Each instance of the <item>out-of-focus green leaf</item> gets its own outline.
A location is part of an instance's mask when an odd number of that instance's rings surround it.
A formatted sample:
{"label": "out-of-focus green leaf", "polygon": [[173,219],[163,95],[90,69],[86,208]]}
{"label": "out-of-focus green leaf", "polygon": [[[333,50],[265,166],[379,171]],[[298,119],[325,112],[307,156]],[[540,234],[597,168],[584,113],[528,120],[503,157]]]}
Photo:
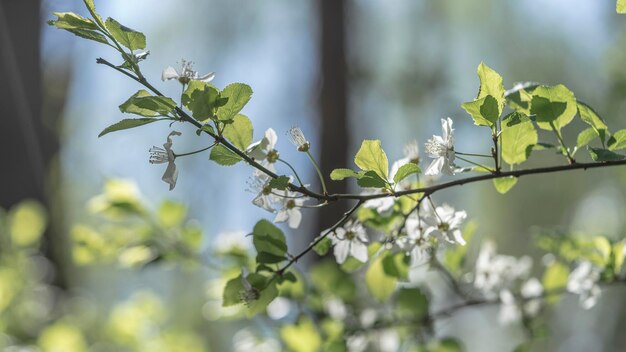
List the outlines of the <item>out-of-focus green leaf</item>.
{"label": "out-of-focus green leaf", "polygon": [[373,297],[379,301],[383,301],[390,297],[395,290],[397,284],[397,280],[395,277],[389,276],[385,273],[383,263],[383,257],[378,257],[372,261],[365,275],[365,279],[368,290]]}
{"label": "out-of-focus green leaf", "polygon": [[322,344],[322,339],[317,329],[311,320],[305,316],[301,316],[296,324],[283,326],[280,330],[280,336],[290,351],[297,352],[318,352]]}
{"label": "out-of-focus green leaf", "polygon": [[287,249],[286,241],[284,235],[280,229],[267,220],[260,220],[255,226],[253,230],[253,243],[257,253],[257,262],[266,264],[277,263],[285,260]]}

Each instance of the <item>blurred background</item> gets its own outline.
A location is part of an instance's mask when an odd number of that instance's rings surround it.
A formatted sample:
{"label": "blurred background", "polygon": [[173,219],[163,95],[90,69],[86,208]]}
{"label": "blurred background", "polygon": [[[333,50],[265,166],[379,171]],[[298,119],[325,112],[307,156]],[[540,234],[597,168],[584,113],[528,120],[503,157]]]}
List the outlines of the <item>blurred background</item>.
{"label": "blurred background", "polygon": [[[626,103],[626,24],[615,12],[615,1],[577,0],[575,6],[568,0],[508,2],[492,0],[456,1],[289,1],[111,0],[96,2],[99,12],[146,34],[151,55],[141,66],[148,79],[167,95],[176,96],[181,88],[175,82],[160,82],[161,70],[184,59],[193,61],[200,74],[216,71],[215,86],[222,87],[232,82],[245,82],[254,89],[254,96],[244,111],[253,121],[257,141],[270,126],[278,132],[280,156],[290,161],[309,183],[316,184],[315,174],[308,161],[289,144],[285,131],[293,125],[303,129],[326,175],[336,167],[353,167],[352,158],[364,138],[380,139],[390,159],[401,158],[403,144],[416,139],[421,146],[432,134],[439,134],[440,118],[451,116],[455,123],[458,151],[484,153],[490,149],[488,131],[475,128],[460,104],[475,98],[478,81],[475,68],[482,60],[503,75],[507,89],[520,80],[567,85],[579,99],[593,106],[613,130],[626,127],[623,111]],[[228,168],[218,167],[203,153],[177,161],[180,173],[176,188],[171,193],[160,179],[164,168],[147,163],[149,147],[163,144],[170,129],[166,124],[153,124],[138,130],[96,137],[103,128],[123,118],[117,107],[140,88],[132,81],[95,62],[96,57],[117,60],[108,49],[45,25],[55,11],[71,11],[87,16],[81,1],[61,0],[2,0],[0,7],[0,110],[4,133],[0,139],[0,205],[8,210],[25,199],[39,200],[50,224],[43,235],[44,250],[40,260],[51,288],[47,298],[78,294],[80,300],[62,308],[105,317],[121,302],[136,300],[144,303],[143,311],[153,312],[160,303],[177,313],[168,319],[199,333],[213,350],[231,350],[232,334],[222,335],[203,309],[206,277],[183,273],[177,268],[152,267],[139,271],[101,266],[80,268],[73,264],[68,236],[76,224],[89,221],[87,202],[100,192],[107,179],[133,179],[145,204],[157,204],[167,198],[184,204],[203,232],[202,245],[209,248],[221,234],[239,231],[238,237],[250,231],[256,221],[269,215],[250,204],[254,195],[246,190],[251,170],[243,165]],[[623,238],[626,222],[626,168],[609,168],[522,179],[506,196],[497,194],[490,183],[476,184],[439,193],[436,200],[453,204],[478,222],[480,236],[496,239],[501,252],[518,256],[532,251],[531,232],[536,227]],[[565,351],[615,351],[625,344],[626,309],[621,288],[606,291],[597,308],[582,312],[573,296],[548,313],[551,335],[544,350]],[[493,322],[498,309],[469,309],[440,327],[445,334],[461,337],[469,351],[508,351],[525,337],[517,327],[500,327]],[[302,246],[336,219],[346,204],[337,204],[318,211],[305,211],[303,225],[289,236],[294,246]],[[196,150],[207,145],[190,127],[174,125],[183,135],[175,141],[177,151]],[[581,125],[564,129],[566,141],[574,142]],[[348,192],[350,183],[332,182],[331,192]],[[154,298],[144,291],[156,292],[164,302],[148,305]],[[559,157],[545,152],[545,164],[557,162]]]}

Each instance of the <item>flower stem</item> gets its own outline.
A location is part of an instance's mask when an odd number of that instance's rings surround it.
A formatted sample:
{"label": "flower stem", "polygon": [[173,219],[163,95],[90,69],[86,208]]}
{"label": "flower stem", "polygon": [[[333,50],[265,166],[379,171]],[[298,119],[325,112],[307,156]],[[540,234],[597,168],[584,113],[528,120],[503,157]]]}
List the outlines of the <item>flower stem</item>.
{"label": "flower stem", "polygon": [[492,158],[492,156],[490,155],[483,154],[465,153],[460,152],[456,151],[454,151],[456,155],[472,156],[479,157]]}
{"label": "flower stem", "polygon": [[573,158],[565,144],[563,139],[560,133],[556,128],[553,122],[549,122],[552,129],[556,135],[561,147],[561,151],[567,158],[570,164],[574,164],[575,163],[575,159]]}
{"label": "flower stem", "polygon": [[186,156],[195,154],[200,153],[209,149],[216,145],[217,144],[213,144],[205,148],[191,152],[179,154],[174,153],[174,156],[177,157]]}
{"label": "flower stem", "polygon": [[473,162],[473,161],[463,158],[459,156],[457,156],[457,158],[464,161],[474,165],[478,167],[482,168],[489,172],[493,172],[493,170],[481,164]]}
{"label": "flower stem", "polygon": [[307,149],[306,153],[314,166],[316,170],[320,180],[322,186],[323,194],[328,194],[323,175],[319,166],[309,151]]}
{"label": "flower stem", "polygon": [[300,186],[304,186],[304,185],[295,169],[293,168],[291,164],[286,161],[282,159],[278,158],[277,160],[288,166],[293,172],[300,185]]}

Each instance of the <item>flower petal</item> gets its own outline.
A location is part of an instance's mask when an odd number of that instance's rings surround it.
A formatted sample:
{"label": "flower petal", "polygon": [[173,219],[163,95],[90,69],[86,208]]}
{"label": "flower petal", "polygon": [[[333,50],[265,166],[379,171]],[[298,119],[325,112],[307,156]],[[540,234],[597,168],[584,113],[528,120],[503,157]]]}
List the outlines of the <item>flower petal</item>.
{"label": "flower petal", "polygon": [[197,80],[205,82],[209,82],[213,80],[215,77],[215,72],[210,72],[205,75],[201,76],[198,77]]}
{"label": "flower petal", "polygon": [[351,243],[350,254],[355,258],[360,261],[364,263],[368,261],[368,255],[367,246],[364,244],[355,240],[354,239]]}
{"label": "flower petal", "polygon": [[162,73],[162,81],[164,81],[174,79],[178,79],[180,75],[179,74],[173,67],[169,66],[163,70]]}
{"label": "flower petal", "polygon": [[162,180],[170,185],[169,190],[173,190],[176,185],[178,175],[178,171],[174,162],[169,162],[164,174],[163,173]]}
{"label": "flower petal", "polygon": [[301,223],[302,215],[299,209],[293,209],[287,210],[289,217],[288,226],[293,229],[297,229]]}
{"label": "flower petal", "polygon": [[430,176],[434,176],[440,174],[443,166],[444,166],[445,158],[441,157],[438,158],[434,160],[433,160],[425,172],[425,175]]}
{"label": "flower petal", "polygon": [[336,258],[337,263],[340,264],[344,263],[347,257],[350,250],[350,242],[345,240],[336,243],[333,249],[333,252]]}

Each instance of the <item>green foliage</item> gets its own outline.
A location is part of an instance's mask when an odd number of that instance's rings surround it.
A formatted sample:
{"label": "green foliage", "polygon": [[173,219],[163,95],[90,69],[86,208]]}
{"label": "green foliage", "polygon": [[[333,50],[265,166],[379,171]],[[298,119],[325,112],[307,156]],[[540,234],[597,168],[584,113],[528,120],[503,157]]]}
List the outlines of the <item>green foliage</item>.
{"label": "green foliage", "polygon": [[332,246],[332,241],[327,237],[325,237],[314,246],[313,249],[318,255],[322,256],[326,255]]}
{"label": "green foliage", "polygon": [[97,137],[101,137],[109,133],[138,127],[158,121],[162,119],[150,118],[139,118],[137,119],[125,119],[118,122],[105,128]]}
{"label": "green foliage", "polygon": [[557,131],[571,122],[578,110],[576,99],[573,93],[563,85],[556,86],[539,86],[532,92],[531,113],[536,116],[537,123],[540,128],[548,130],[552,130],[551,122]]}
{"label": "green foliage", "polygon": [[363,173],[358,173],[350,169],[340,168],[342,169],[336,169],[331,172],[330,177],[333,180],[338,181],[350,177],[360,178],[361,177]]}
{"label": "green foliage", "polygon": [[424,346],[420,346],[417,351],[420,352],[461,352],[465,350],[461,342],[454,338],[444,338],[440,340],[435,340],[428,343]]}
{"label": "green foliage", "polygon": [[383,180],[387,180],[388,176],[388,159],[383,149],[382,149],[380,140],[364,140],[354,159],[355,164],[363,171],[373,171]]}
{"label": "green foliage", "polygon": [[159,96],[153,96],[145,90],[140,90],[133,95],[125,102],[119,106],[120,112],[135,114],[147,117],[165,116],[169,116],[176,107],[176,102],[170,98]]}
{"label": "green foliage", "polygon": [[284,235],[280,229],[275,226],[270,222],[266,220],[261,220],[254,226],[253,235],[253,243],[257,253],[257,262],[269,264],[274,263],[278,263],[284,260],[287,252],[287,247]]}
{"label": "green foliage", "polygon": [[578,101],[577,105],[579,114],[582,120],[591,126],[604,143],[608,134],[608,127],[603,120],[591,107],[584,103]]}
{"label": "green foliage", "polygon": [[394,254],[390,253],[387,254],[383,257],[382,264],[385,275],[399,279],[404,281],[408,280],[408,276],[411,262],[411,257],[403,252],[399,252]]}
{"label": "green foliage", "polygon": [[202,81],[192,80],[189,84],[187,88],[183,93],[181,98],[183,105],[191,111],[194,118],[199,121],[202,122],[214,117],[218,107],[224,104],[224,100],[222,99],[219,91],[213,86]]}
{"label": "green foliage", "polygon": [[226,166],[231,166],[237,163],[242,160],[242,158],[222,145],[218,144],[211,149],[210,156],[210,160],[211,160],[221,165]]}
{"label": "green foliage", "polygon": [[619,150],[626,148],[626,129],[625,129],[618,131],[612,135],[608,142],[608,149],[612,151]]}
{"label": "green foliage", "polygon": [[599,136],[596,130],[592,127],[590,127],[580,132],[577,138],[577,143],[576,148],[579,149],[587,145],[597,138],[599,137]]}
{"label": "green foliage", "polygon": [[356,288],[355,284],[351,276],[340,270],[337,264],[329,260],[325,260],[314,266],[309,273],[311,282],[315,288],[324,294],[335,296],[347,302],[351,301],[355,298]]}
{"label": "green foliage", "polygon": [[617,0],[616,5],[616,12],[621,14],[625,14],[626,12],[626,0]]}
{"label": "green foliage", "polygon": [[[241,111],[251,98],[253,92],[250,86],[242,83],[234,83],[225,87],[221,93],[221,97],[227,99],[226,103],[217,110],[217,116],[220,121],[225,121],[233,119]],[[248,145],[247,145],[240,149],[245,149]]]}
{"label": "green foliage", "polygon": [[48,24],[67,31],[77,36],[90,40],[105,44],[109,44],[108,40],[103,34],[99,33],[99,28],[96,23],[91,20],[71,12],[54,12],[53,15],[57,16],[57,20],[49,20]]}
{"label": "green foliage", "polygon": [[[542,279],[542,283],[545,291],[550,292],[556,292],[557,290],[564,289],[567,285],[569,274],[569,268],[565,265],[557,261],[555,261],[548,266],[545,271]],[[551,296],[547,298],[548,302],[554,303],[554,302],[558,301],[558,296]]]}
{"label": "green foliage", "polygon": [[318,352],[322,344],[322,339],[317,329],[311,320],[305,316],[301,316],[298,320],[296,324],[284,326],[280,330],[280,336],[289,350],[295,352]]}
{"label": "green foliage", "polygon": [[510,176],[506,177],[493,179],[493,183],[496,190],[501,194],[505,194],[517,184],[518,180],[516,177]]}
{"label": "green foliage", "polygon": [[45,209],[37,202],[33,200],[24,200],[12,208],[7,215],[8,232],[11,242],[14,246],[21,247],[37,246],[47,226],[47,217]]}
{"label": "green foliage", "polygon": [[418,174],[422,171],[421,170],[417,164],[410,162],[400,167],[394,176],[393,182],[397,184],[409,176],[414,174]]}
{"label": "green foliage", "polygon": [[396,315],[400,318],[407,318],[417,320],[425,318],[429,312],[429,299],[423,291],[419,288],[403,288],[399,289],[395,298],[395,309]]}
{"label": "green foliage", "polygon": [[145,49],[146,45],[146,38],[144,34],[124,26],[115,20],[111,18],[107,18],[105,22],[105,26],[113,38],[119,43],[132,51],[136,50]]}
{"label": "green foliage", "polygon": [[526,117],[519,113],[515,112],[513,117],[508,121],[517,122],[511,125],[503,124],[502,128],[502,132],[500,137],[502,141],[502,159],[506,162],[512,165],[524,162],[530,154],[531,149],[538,141],[538,135],[532,122]]}
{"label": "green foliage", "polygon": [[384,188],[388,185],[387,181],[379,176],[379,174],[375,171],[367,171],[362,173],[360,177],[358,178],[357,183],[360,187],[369,188]]}
{"label": "green foliage", "polygon": [[[451,272],[456,275],[460,274],[462,267],[465,262],[467,252],[469,246],[458,246],[447,249],[444,253],[443,259],[442,261],[445,267]],[[476,233],[478,226],[475,221],[470,221],[463,227],[463,236],[468,243],[470,243]]]}
{"label": "green foliage", "polygon": [[290,178],[287,176],[282,175],[278,177],[270,180],[269,184],[271,188],[281,190],[286,190],[289,184]]}
{"label": "green foliage", "polygon": [[593,160],[598,162],[611,161],[617,161],[622,160],[626,158],[626,156],[619,154],[607,149],[595,148],[589,148],[589,152]]}
{"label": "green foliage", "polygon": [[369,292],[377,301],[384,301],[390,297],[395,291],[397,280],[395,277],[389,276],[385,273],[383,261],[384,257],[380,255],[378,258],[372,259],[369,267],[365,275],[365,281]]}
{"label": "green foliage", "polygon": [[248,146],[252,143],[253,135],[253,128],[252,124],[250,120],[246,115],[238,114],[232,118],[232,123],[226,124],[222,133],[224,137],[225,137],[241,150],[246,150]]}
{"label": "green foliage", "polygon": [[475,125],[493,127],[503,111],[506,101],[504,96],[505,92],[502,78],[497,72],[490,68],[485,64],[481,62],[477,70],[480,81],[479,91],[477,97],[474,101],[462,104],[462,107],[473,117]]}

